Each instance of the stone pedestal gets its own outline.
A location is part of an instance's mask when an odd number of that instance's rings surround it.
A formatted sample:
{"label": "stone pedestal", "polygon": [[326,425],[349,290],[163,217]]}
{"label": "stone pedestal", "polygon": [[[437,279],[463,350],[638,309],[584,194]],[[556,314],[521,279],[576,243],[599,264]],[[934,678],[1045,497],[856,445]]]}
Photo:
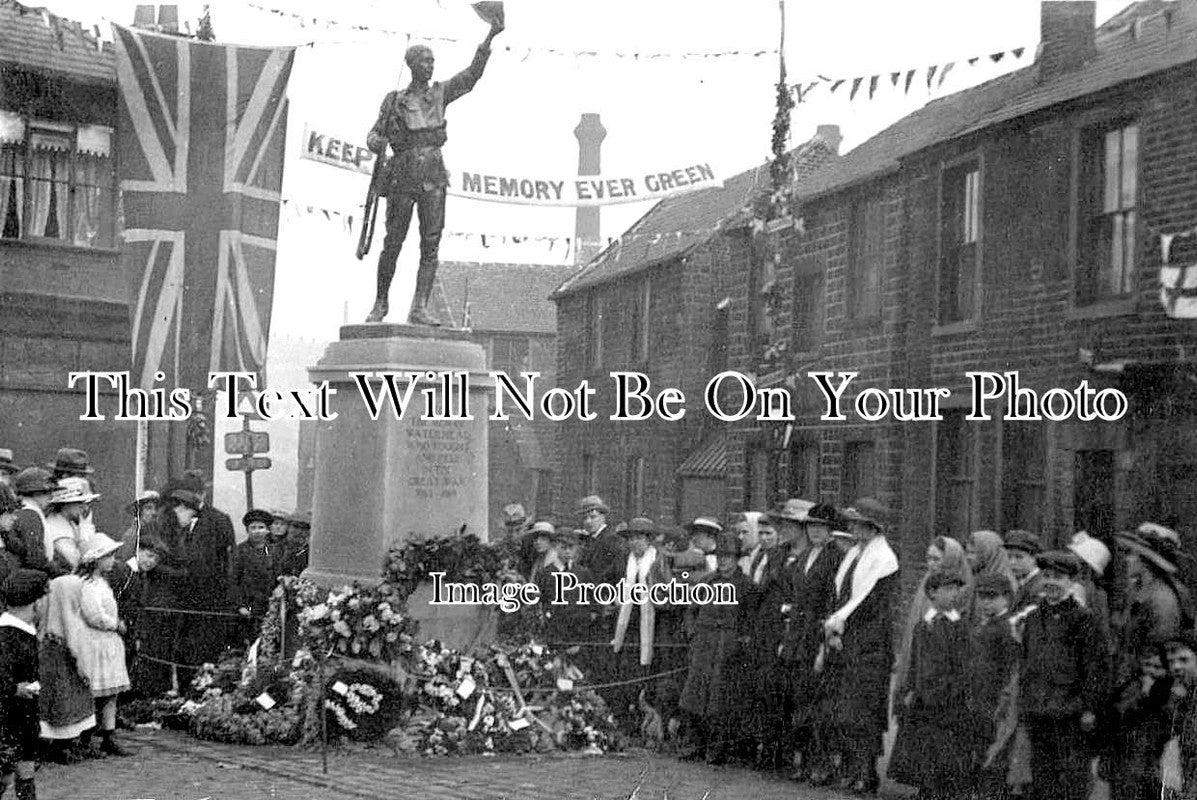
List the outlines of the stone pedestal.
{"label": "stone pedestal", "polygon": [[[405,325],[373,324],[343,326],[340,341],[330,344],[318,364],[308,370],[314,384],[326,380],[336,392],[329,404],[337,419],[317,423],[310,566],[303,576],[323,585],[337,586],[359,581],[366,584],[378,583],[388,545],[399,540],[457,535],[461,529],[487,540],[488,418],[491,381],[485,370],[485,351],[464,332]],[[414,601],[409,609],[421,623],[421,635],[463,647],[485,609],[428,606]],[[435,408],[445,413],[442,374],[455,374],[448,395],[448,413],[461,413],[461,381],[466,381],[470,419],[425,420],[425,389],[430,389]],[[421,375],[398,420],[380,375],[391,372],[399,399],[404,397],[409,372]],[[381,404],[377,419],[372,418],[355,378],[356,374],[373,374],[369,382]]]}

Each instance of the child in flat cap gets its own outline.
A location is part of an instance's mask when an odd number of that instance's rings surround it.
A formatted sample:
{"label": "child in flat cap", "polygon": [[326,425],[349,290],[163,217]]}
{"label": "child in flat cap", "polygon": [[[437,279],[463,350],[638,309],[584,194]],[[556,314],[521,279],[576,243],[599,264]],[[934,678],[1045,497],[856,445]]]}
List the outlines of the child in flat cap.
{"label": "child in flat cap", "polygon": [[1075,555],[1064,550],[1041,553],[1036,560],[1042,575],[1041,603],[1025,617],[1020,664],[1020,709],[1031,746],[1031,787],[1034,797],[1087,800],[1090,790],[1090,769],[1087,739],[1097,726],[1097,711],[1102,708],[1108,692],[1107,641],[1092,611],[1081,607],[1071,595],[1072,583],[1080,567]]}
{"label": "child in flat cap", "polygon": [[965,796],[971,757],[968,735],[967,716],[960,713],[965,704],[967,684],[965,671],[968,654],[969,629],[967,620],[959,609],[963,580],[957,572],[935,570],[928,575],[924,585],[932,606],[915,628],[906,685],[901,690],[900,725],[888,771],[891,780],[920,788],[920,797],[930,800],[956,798]]}
{"label": "child in flat cap", "polygon": [[40,616],[38,605],[47,590],[47,576],[39,570],[20,569],[11,573],[0,587],[0,594],[7,609],[0,617],[0,777],[0,797],[12,787],[18,800],[31,800],[36,797],[34,781],[35,763],[38,744],[38,695],[40,691],[38,645],[36,626]]}
{"label": "child in flat cap", "polygon": [[234,549],[230,579],[230,602],[243,619],[242,635],[248,642],[256,638],[261,619],[265,616],[279,573],[279,563],[282,553],[282,544],[269,544],[268,537],[275,516],[269,512],[258,509],[251,509],[243,517],[242,521],[246,528],[248,538]]}

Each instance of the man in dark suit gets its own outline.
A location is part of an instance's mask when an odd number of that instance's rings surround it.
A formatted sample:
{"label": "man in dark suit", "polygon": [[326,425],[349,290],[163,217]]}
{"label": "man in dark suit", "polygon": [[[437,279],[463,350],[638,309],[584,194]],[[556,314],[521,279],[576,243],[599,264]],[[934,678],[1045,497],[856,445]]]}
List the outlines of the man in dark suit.
{"label": "man in dark suit", "polygon": [[578,511],[581,520],[581,527],[588,537],[583,546],[580,562],[591,574],[595,582],[615,584],[624,574],[626,559],[626,549],[622,538],[607,525],[607,517],[610,509],[598,495],[592,495],[581,499]]}
{"label": "man in dark suit", "polygon": [[[209,612],[228,612],[229,578],[231,552],[236,542],[232,523],[228,515],[205,502],[203,479],[198,472],[190,471],[173,485],[178,487],[166,493],[177,513],[180,506],[196,509],[194,515],[186,522],[176,516],[176,520],[181,523],[176,529],[174,542],[169,543],[182,572],[176,587],[179,607],[186,610]],[[178,633],[176,654],[180,663],[196,666],[209,662],[216,662],[227,644],[235,640],[235,625],[215,614],[205,615],[178,615]],[[183,686],[184,676],[180,671],[180,681]]]}
{"label": "man in dark suit", "polygon": [[836,600],[835,577],[843,557],[842,551],[831,543],[831,530],[845,527],[834,507],[820,502],[806,513],[805,527],[808,547],[799,557],[790,575],[790,596],[781,609],[787,622],[780,653],[790,690],[788,699],[793,713],[795,752],[802,757],[795,779],[805,779],[813,767],[824,766],[826,756],[820,745],[825,737],[819,677],[814,665],[822,639],[822,623],[834,609]]}

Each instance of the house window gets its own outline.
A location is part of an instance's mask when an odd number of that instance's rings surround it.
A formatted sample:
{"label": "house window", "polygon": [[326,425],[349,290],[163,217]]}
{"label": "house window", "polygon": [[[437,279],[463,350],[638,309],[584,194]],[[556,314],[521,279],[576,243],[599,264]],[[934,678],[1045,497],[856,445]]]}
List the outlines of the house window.
{"label": "house window", "polygon": [[1135,263],[1139,133],[1138,124],[1124,124],[1119,126],[1098,128],[1087,131],[1082,138],[1078,224],[1078,261],[1077,302],[1083,305],[1124,296],[1132,292]]}
{"label": "house window", "polygon": [[945,169],[942,180],[941,220],[938,283],[939,310],[938,321],[943,324],[971,319],[974,315],[980,233],[981,176],[979,166],[975,161]]}
{"label": "house window", "polygon": [[591,369],[601,369],[603,362],[603,298],[601,294],[594,293],[588,296],[587,311],[588,326],[587,343],[587,361]]}
{"label": "house window", "polygon": [[1046,494],[1046,431],[1043,425],[1034,423],[1005,421],[1002,428],[1002,522],[1005,529],[1019,528],[1024,530],[1039,531],[1043,529]]}
{"label": "house window", "polygon": [[880,317],[881,305],[881,284],[883,267],[885,232],[885,212],[883,200],[879,197],[859,199],[854,205],[852,211],[849,254],[848,289],[848,314],[854,320],[872,320]]}
{"label": "house window", "polygon": [[645,458],[638,456],[628,457],[625,479],[625,508],[629,515],[637,515],[645,512],[644,506],[645,492]]}
{"label": "house window", "polygon": [[763,511],[769,509],[777,494],[773,490],[773,461],[770,450],[764,446],[749,446],[746,455],[745,498],[745,509]]}
{"label": "house window", "polygon": [[642,363],[648,361],[651,299],[651,280],[646,277],[636,290],[636,296],[631,308],[632,320],[629,328],[632,339],[629,351],[632,356],[633,362]]}
{"label": "house window", "polygon": [[509,336],[493,336],[491,340],[491,370],[504,372],[510,376],[518,377],[520,373],[529,369],[529,341],[527,337]]}
{"label": "house window", "polygon": [[[1074,530],[1084,530],[1097,537],[1107,538],[1113,535],[1115,526],[1115,451],[1103,450],[1079,450],[1075,455],[1074,508]],[[1167,486],[1167,482],[1161,482],[1160,486]]]}
{"label": "house window", "polygon": [[793,345],[796,352],[810,352],[818,347],[821,331],[823,303],[822,292],[822,273],[806,273],[794,275],[794,308],[792,324]]}
{"label": "house window", "polygon": [[597,493],[597,481],[596,462],[592,453],[582,453],[582,472],[583,488],[582,493],[586,495]]}
{"label": "house window", "polygon": [[858,498],[876,496],[877,482],[876,446],[872,441],[845,442],[841,483],[841,497],[844,503],[849,503]]}
{"label": "house window", "polygon": [[965,420],[965,409],[952,409],[943,411],[943,420],[935,422],[935,458],[936,480],[935,511],[936,533],[959,536],[973,529],[976,446],[974,426]]}
{"label": "house window", "polygon": [[115,179],[112,160],[112,128],[94,125],[75,126],[25,119],[10,112],[0,112],[0,235],[4,238],[49,239],[84,247],[113,247]]}
{"label": "house window", "polygon": [[787,496],[819,501],[820,496],[818,484],[819,446],[816,440],[794,438],[791,442],[789,449],[788,467],[789,475]]}

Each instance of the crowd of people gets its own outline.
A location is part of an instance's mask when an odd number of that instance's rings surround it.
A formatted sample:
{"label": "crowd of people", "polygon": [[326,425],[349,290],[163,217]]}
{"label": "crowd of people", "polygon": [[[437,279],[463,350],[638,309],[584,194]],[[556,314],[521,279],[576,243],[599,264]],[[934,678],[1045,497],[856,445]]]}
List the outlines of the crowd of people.
{"label": "crowd of people", "polygon": [[[815,785],[833,785],[861,794],[876,793],[882,776],[918,789],[922,798],[1088,798],[1095,777],[1107,781],[1112,800],[1197,796],[1197,645],[1192,598],[1197,566],[1176,531],[1152,521],[1107,538],[1077,531],[1060,550],[1026,530],[933,536],[913,597],[904,597],[898,559],[887,538],[895,522],[891,510],[873,498],[860,498],[847,508],[793,498],[766,512],[746,511],[726,525],[708,516],[669,530],[642,516],[613,526],[601,497],[580,500],[577,527],[528,520],[520,505],[508,506],[506,530],[497,535],[544,598],[535,611],[538,637],[574,653],[622,726],[650,741],[673,741],[683,758],[719,763],[741,762]],[[40,757],[65,762],[127,753],[116,737],[118,698],[131,692],[154,696],[183,684],[199,666],[253,640],[279,577],[306,569],[310,523],[293,515],[253,509],[242,517],[247,539],[238,546],[230,518],[206,502],[206,484],[194,471],[139,496],[126,506],[131,522],[118,539],[97,530],[90,507],[99,497],[87,453],[63,447],[52,464],[21,468],[0,448],[0,773],[19,799],[34,798],[33,765]],[[727,584],[735,604],[600,602],[560,588],[570,584]]]}
{"label": "crowd of people", "polygon": [[62,447],[51,465],[20,467],[9,450],[0,449],[0,621],[0,767],[18,798],[34,798],[32,764],[40,758],[69,764],[84,758],[128,755],[116,737],[118,696],[152,697],[186,685],[203,664],[216,661],[228,648],[243,648],[254,640],[279,575],[298,575],[307,567],[310,521],[304,516],[252,509],[242,519],[248,538],[238,546],[231,518],[206,502],[207,485],[196,470],[169,481],[158,491],[146,491],[128,504],[129,525],[118,539],[97,530],[90,506],[102,496],[94,490],[95,472],[85,451]]}
{"label": "crowd of people", "polygon": [[[665,530],[642,516],[609,526],[610,509],[593,495],[578,503],[579,528],[527,521],[520,505],[509,505],[504,539],[517,542],[526,574],[542,586],[541,623],[547,642],[573,647],[626,731],[676,743],[683,758],[748,764],[808,783],[872,795],[883,777],[918,789],[920,798],[1088,798],[1098,778],[1108,783],[1111,800],[1144,800],[1166,796],[1197,799],[1197,638],[1190,595],[1197,572],[1176,531],[1151,521],[1103,540],[1080,530],[1057,550],[1035,532],[1018,530],[934,536],[926,547],[926,568],[910,600],[902,595],[898,559],[886,538],[894,522],[889,508],[869,497],[844,508],[792,498],[768,512],[743,512],[727,526],[702,516],[680,530]],[[731,584],[739,601],[735,605],[583,604],[581,595],[554,596],[557,572],[572,572],[579,582],[653,583],[671,580]]]}

